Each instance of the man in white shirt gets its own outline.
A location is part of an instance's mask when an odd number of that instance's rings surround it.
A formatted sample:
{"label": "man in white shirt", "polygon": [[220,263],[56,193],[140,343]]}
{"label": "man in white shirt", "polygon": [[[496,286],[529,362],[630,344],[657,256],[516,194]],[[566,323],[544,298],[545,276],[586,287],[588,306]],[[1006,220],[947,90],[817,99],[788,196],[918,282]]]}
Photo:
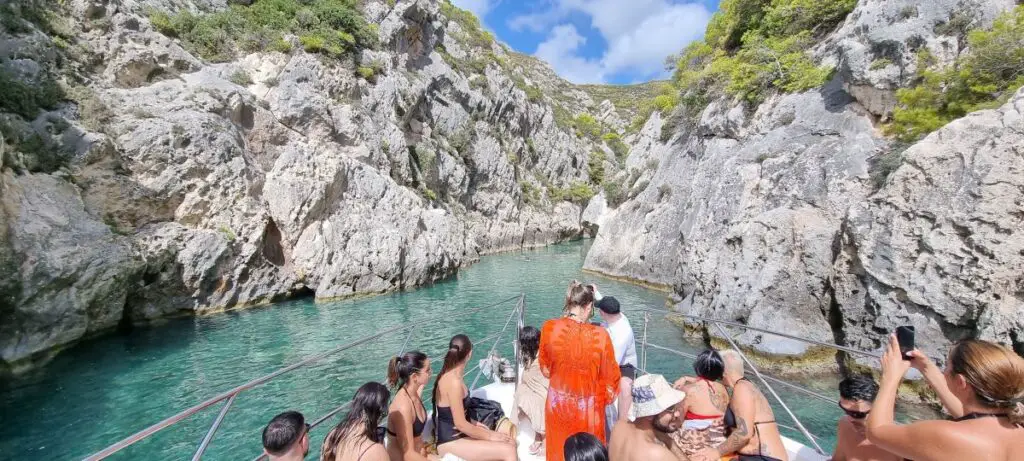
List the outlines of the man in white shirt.
{"label": "man in white shirt", "polygon": [[607,329],[613,344],[615,356],[620,368],[621,375],[617,405],[610,405],[606,412],[609,427],[613,426],[620,415],[628,415],[632,399],[631,395],[632,383],[636,375],[637,357],[633,330],[628,319],[622,314],[619,302],[613,297],[602,297],[593,285],[597,309],[603,321],[601,325]]}

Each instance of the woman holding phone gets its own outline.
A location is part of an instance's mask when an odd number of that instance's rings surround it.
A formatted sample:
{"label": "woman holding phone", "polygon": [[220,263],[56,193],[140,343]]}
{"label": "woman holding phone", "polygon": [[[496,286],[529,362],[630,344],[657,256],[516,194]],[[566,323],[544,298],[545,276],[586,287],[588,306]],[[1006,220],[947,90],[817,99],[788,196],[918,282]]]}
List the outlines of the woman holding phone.
{"label": "woman holding phone", "polygon": [[[955,459],[981,459],[997,461],[1021,460],[1024,455],[1024,360],[1008,347],[983,340],[967,340],[957,343],[949,353],[945,368],[942,372],[919,350],[908,351],[906,361],[896,335],[892,335],[882,359],[882,377],[879,392],[867,419],[867,436],[869,441],[894,454],[917,461],[935,461]],[[907,370],[912,367],[920,370],[954,418],[948,421],[922,421],[901,425],[894,423],[894,405],[899,386]]]}

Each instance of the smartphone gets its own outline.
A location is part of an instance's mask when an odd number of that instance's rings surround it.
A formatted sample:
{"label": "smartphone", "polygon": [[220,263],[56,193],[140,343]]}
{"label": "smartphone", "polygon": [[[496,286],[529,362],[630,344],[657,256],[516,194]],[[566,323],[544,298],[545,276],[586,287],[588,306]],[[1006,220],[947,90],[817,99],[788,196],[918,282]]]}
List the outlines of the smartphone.
{"label": "smartphone", "polygon": [[915,343],[915,326],[899,326],[895,331],[901,352],[904,360],[912,360],[908,353],[916,348]]}

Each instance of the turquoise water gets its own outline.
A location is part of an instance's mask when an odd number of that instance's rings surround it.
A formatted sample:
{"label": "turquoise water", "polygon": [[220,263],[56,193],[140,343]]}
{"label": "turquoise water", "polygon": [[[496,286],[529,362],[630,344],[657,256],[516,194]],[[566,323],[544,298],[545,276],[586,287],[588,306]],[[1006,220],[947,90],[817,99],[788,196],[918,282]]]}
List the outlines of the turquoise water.
{"label": "turquoise water", "polygon": [[[63,352],[47,366],[28,375],[0,383],[0,458],[63,460],[80,459],[169,416],[242,383],[302,359],[391,326],[421,322],[526,293],[526,324],[534,325],[559,314],[567,283],[573,279],[595,281],[603,294],[617,296],[630,317],[639,341],[643,322],[641,313],[627,311],[632,306],[664,307],[665,294],[581,273],[581,265],[590,242],[578,242],[529,251],[486,257],[451,280],[408,292],[322,304],[301,300],[207,317],[174,320],[162,325],[96,339]],[[311,421],[348,400],[357,387],[368,380],[383,380],[387,359],[401,348],[405,335],[400,332],[325,359],[314,366],[298,369],[240,395],[206,454],[206,459],[250,459],[260,453],[260,430],[276,414],[287,409],[302,411]],[[112,459],[188,460],[220,408],[216,405],[117,454]],[[509,303],[477,314],[416,329],[409,346],[435,356],[446,348],[448,338],[459,332],[476,339],[499,332],[515,303]],[[828,450],[834,446],[834,427],[841,412],[833,405],[779,389],[782,396]],[[653,317],[648,330],[651,342],[695,353],[699,346],[664,319]],[[692,370],[690,360],[652,349],[648,354],[649,370],[673,379]],[[327,431],[337,420],[337,416],[312,432],[310,460],[314,458]],[[807,384],[833,396],[835,380],[818,380]],[[508,332],[498,348],[505,357],[513,356]],[[477,343],[474,357],[481,358],[493,342]],[[791,423],[778,408],[778,421]]]}

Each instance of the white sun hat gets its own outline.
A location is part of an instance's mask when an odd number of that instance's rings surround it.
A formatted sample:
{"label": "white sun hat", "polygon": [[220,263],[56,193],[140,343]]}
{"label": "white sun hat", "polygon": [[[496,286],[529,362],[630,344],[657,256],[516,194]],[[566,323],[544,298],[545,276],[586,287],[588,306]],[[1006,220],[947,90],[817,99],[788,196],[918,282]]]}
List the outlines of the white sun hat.
{"label": "white sun hat", "polygon": [[628,418],[630,422],[635,422],[639,418],[657,415],[682,401],[686,397],[685,393],[672,387],[662,375],[650,374],[638,377],[632,384],[632,403]]}

